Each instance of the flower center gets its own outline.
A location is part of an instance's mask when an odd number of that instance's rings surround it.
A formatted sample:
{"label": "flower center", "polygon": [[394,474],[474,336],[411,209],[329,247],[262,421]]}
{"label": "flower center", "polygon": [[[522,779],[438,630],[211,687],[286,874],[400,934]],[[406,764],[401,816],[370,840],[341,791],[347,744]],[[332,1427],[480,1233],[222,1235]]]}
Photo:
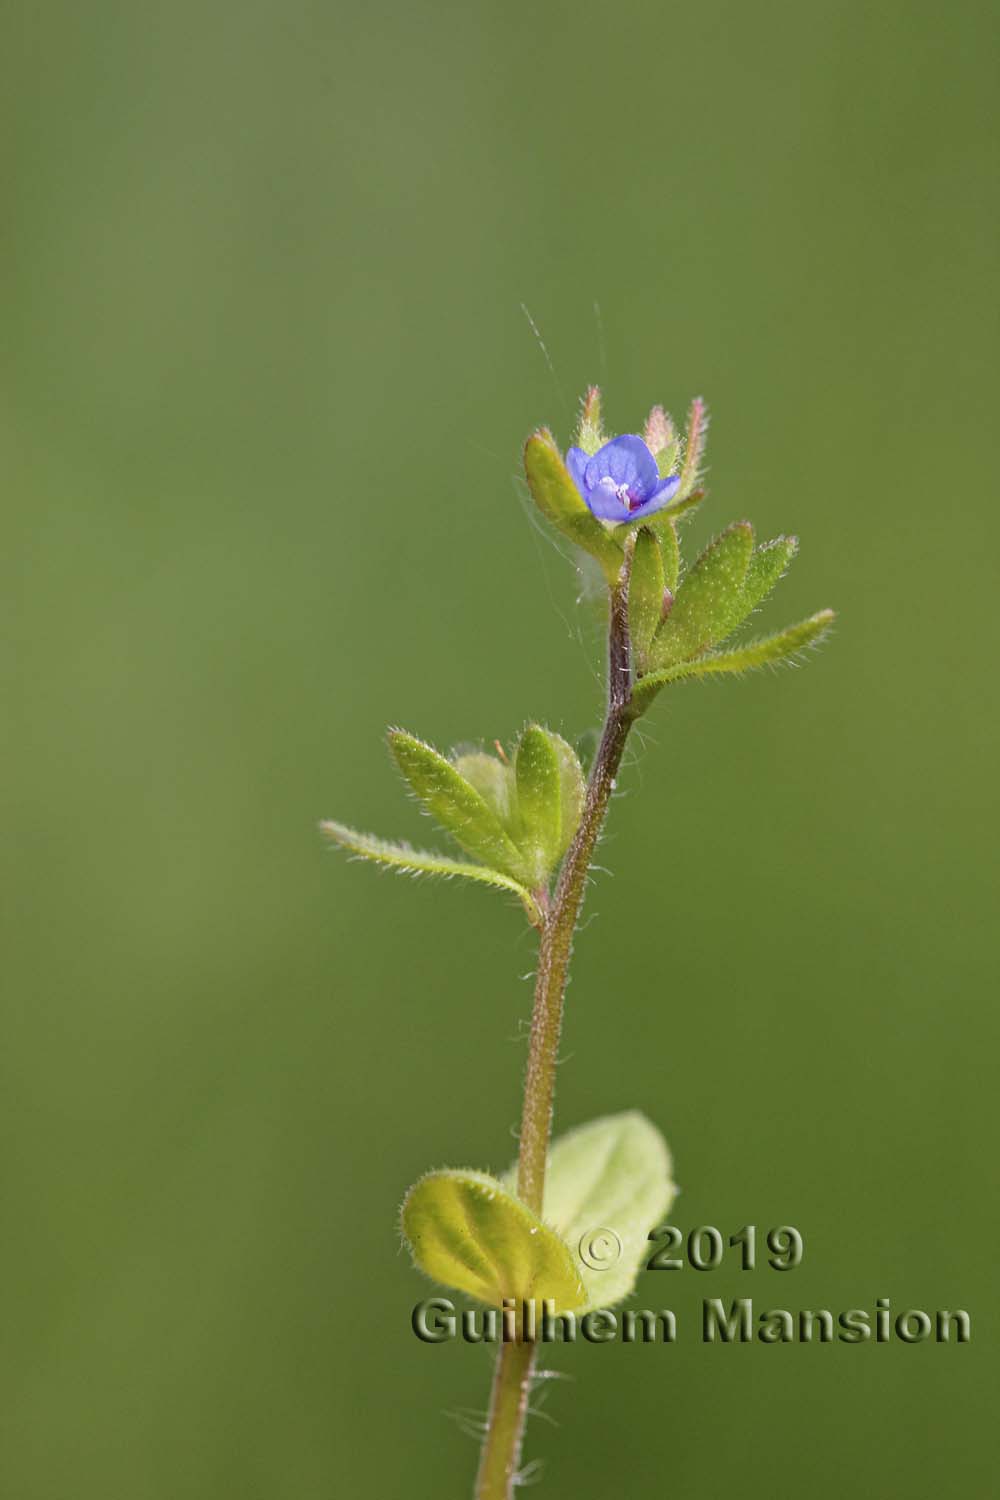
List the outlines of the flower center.
{"label": "flower center", "polygon": [[635,495],[628,485],[621,484],[615,487],[615,492],[617,497],[625,506],[630,513],[640,507],[643,502],[641,498]]}

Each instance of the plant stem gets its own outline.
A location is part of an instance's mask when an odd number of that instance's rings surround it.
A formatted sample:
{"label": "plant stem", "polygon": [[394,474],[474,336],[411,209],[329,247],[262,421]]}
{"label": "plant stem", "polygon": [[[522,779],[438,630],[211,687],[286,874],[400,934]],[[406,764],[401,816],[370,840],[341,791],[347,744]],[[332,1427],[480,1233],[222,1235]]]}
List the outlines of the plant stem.
{"label": "plant stem", "polygon": [[565,993],[572,943],[587,883],[592,856],[605,816],[631,723],[629,708],[631,693],[626,578],[612,590],[609,627],[608,708],[600,744],[591,770],[581,822],[562,868],[551,909],[540,939],[534,1006],[522,1112],[518,1174],[518,1196],[537,1214],[542,1213],[546,1164],[551,1129],[556,1068]]}
{"label": "plant stem", "polygon": [[535,1356],[535,1344],[512,1342],[501,1344],[495,1367],[488,1423],[481,1454],[475,1500],[507,1500],[513,1493],[526,1417]]}
{"label": "plant stem", "polygon": [[[521,1123],[517,1194],[536,1214],[542,1214],[546,1166],[552,1123],[556,1068],[567,979],[573,940],[586,888],[592,857],[605,817],[631,724],[631,657],[628,621],[628,582],[632,552],[628,549],[621,576],[611,590],[608,659],[608,706],[600,744],[591,771],[580,825],[562,867],[553,899],[542,928]],[[476,1491],[476,1500],[509,1500],[513,1495],[536,1349],[531,1344],[504,1344],[498,1356]]]}

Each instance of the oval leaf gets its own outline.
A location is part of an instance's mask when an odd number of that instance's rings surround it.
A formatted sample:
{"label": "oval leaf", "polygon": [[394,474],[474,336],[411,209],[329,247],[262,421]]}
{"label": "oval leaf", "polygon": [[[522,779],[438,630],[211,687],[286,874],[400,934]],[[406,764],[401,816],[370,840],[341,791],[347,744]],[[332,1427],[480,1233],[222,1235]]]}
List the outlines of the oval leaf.
{"label": "oval leaf", "polygon": [[428,1276],[494,1307],[508,1297],[519,1303],[552,1299],[556,1312],[580,1309],[587,1294],[567,1245],[496,1178],[470,1170],[441,1170],[428,1173],[409,1190],[402,1207],[401,1224],[415,1261]]}
{"label": "oval leaf", "polygon": [[[665,1219],[676,1194],[669,1151],[660,1132],[639,1112],[632,1111],[597,1119],[558,1138],[549,1153],[544,1200],[544,1220],[560,1235],[571,1251],[586,1289],[586,1308],[608,1307],[629,1295],[649,1250],[648,1233]],[[504,1180],[511,1186],[516,1179],[516,1165]]]}

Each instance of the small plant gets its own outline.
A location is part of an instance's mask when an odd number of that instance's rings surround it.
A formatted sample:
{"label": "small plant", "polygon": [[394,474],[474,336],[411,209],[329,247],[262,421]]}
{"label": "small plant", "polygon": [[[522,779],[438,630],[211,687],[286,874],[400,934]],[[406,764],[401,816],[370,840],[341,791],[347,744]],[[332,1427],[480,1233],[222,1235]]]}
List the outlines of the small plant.
{"label": "small plant", "polygon": [[[828,609],[774,634],[732,641],[784,574],[798,547],[787,535],[758,545],[749,521],[736,521],[715,538],[688,568],[682,564],[678,527],[704,499],[701,478],[708,418],[702,400],[692,402],[683,438],[661,407],[654,407],[640,435],[607,436],[602,425],[600,392],[591,387],[584,400],[575,444],[563,455],[549,430],[535,431],[524,448],[529,493],[550,524],[598,565],[609,601],[607,701],[603,732],[588,772],[568,741],[543,725],[529,724],[510,748],[445,755],[401,729],[390,730],[388,747],[413,794],[469,858],[463,859],[379,839],[330,821],[321,826],[330,839],[357,856],[410,873],[461,877],[515,894],[539,936],[537,972],[517,1161],[502,1179],[474,1169],[430,1171],[408,1191],[402,1207],[402,1228],[417,1265],[432,1278],[489,1306],[545,1307],[558,1313],[607,1308],[632,1292],[651,1228],[662,1222],[674,1198],[669,1151],[657,1128],[636,1112],[601,1118],[550,1143],[557,1055],[571,950],[594,855],[630,730],[667,686],[707,676],[732,676],[798,658],[827,633],[834,616]],[[537,1349],[521,1322],[518,1334],[500,1345],[475,1490],[476,1500],[509,1500],[519,1480],[520,1453]],[[594,1226],[612,1226],[617,1245],[614,1267],[595,1269],[586,1241]]]}

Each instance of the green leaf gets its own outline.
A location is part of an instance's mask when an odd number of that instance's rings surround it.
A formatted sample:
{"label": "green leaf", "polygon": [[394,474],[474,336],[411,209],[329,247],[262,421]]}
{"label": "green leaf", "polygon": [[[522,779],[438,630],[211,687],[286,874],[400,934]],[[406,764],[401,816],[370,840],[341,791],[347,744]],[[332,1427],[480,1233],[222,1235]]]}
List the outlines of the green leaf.
{"label": "green leaf", "polygon": [[489,866],[510,876],[519,883],[530,884],[531,872],[497,814],[480,792],[465,779],[454,765],[430,746],[400,729],[389,732],[389,745],[401,772],[415,794],[428,810],[468,853]]}
{"label": "green leaf", "polygon": [[[549,1153],[544,1202],[544,1219],[569,1246],[586,1289],[586,1308],[608,1307],[629,1295],[649,1250],[648,1233],[665,1219],[677,1191],[671,1179],[671,1159],[662,1135],[643,1114],[633,1111],[597,1119],[558,1138]],[[503,1180],[510,1188],[517,1179],[514,1166]]]}
{"label": "green leaf", "polygon": [[796,537],[778,537],[757,548],[750,558],[738,608],[735,612],[731,629],[736,629],[771,592],[783,575],[798,549],[798,542]]}
{"label": "green leaf", "polygon": [[532,888],[547,884],[556,864],[571,843],[580,821],[585,793],[585,786],[582,768],[571,746],[559,735],[538,725],[531,725],[522,734],[515,755],[518,825],[517,840],[533,873]]}
{"label": "green leaf", "polygon": [[586,454],[591,455],[597,452],[607,440],[602,423],[602,406],[601,393],[598,387],[590,385],[583,400],[577,434],[576,443]]}
{"label": "green leaf", "polygon": [[[659,538],[663,561],[665,587],[674,595],[677,590],[680,571],[680,553],[677,529],[671,518],[654,528]],[[660,518],[654,515],[651,519],[655,522]]]}
{"label": "green leaf", "polygon": [[649,648],[661,620],[665,586],[664,560],[659,541],[650,529],[643,527],[637,533],[629,583],[629,627],[631,642],[640,671],[645,670]]}
{"label": "green leaf", "polygon": [[513,768],[494,755],[481,751],[472,751],[459,755],[453,755],[452,763],[461,776],[478,792],[493,810],[505,828],[513,835],[516,799]]}
{"label": "green leaf", "polygon": [[598,560],[608,581],[613,583],[617,579],[623,560],[623,551],[620,544],[590,512],[567,470],[554,439],[548,430],[541,429],[530,437],[525,447],[524,462],[529,489],[536,504],[549,521],[575,544]]}
{"label": "green leaf", "polygon": [[520,828],[519,844],[532,867],[534,886],[545,884],[558,857],[561,841],[561,811],[562,767],[551,738],[541,726],[531,724],[523,732],[515,752],[515,770]]}
{"label": "green leaf", "polygon": [[494,869],[466,863],[432,851],[417,850],[403,842],[389,842],[355,830],[333,821],[324,821],[319,825],[323,834],[350,853],[373,862],[395,869],[401,873],[462,878],[515,893],[522,902],[530,921],[536,926],[541,924],[542,915],[529,890],[514,879]]}
{"label": "green leaf", "polygon": [[742,587],[737,596],[733,595],[731,608],[720,620],[720,629],[712,644],[717,644],[733,633],[771,592],[786,570],[798,547],[797,537],[779,537],[762,545],[751,554]]}
{"label": "green leaf", "polygon": [[552,731],[546,731],[555,749],[560,765],[560,835],[557,853],[560,857],[567,851],[575,836],[582,817],[586,793],[586,782],[582,764],[572,746],[559,735]]}
{"label": "green leaf", "polygon": [[567,1244],[494,1177],[472,1170],[441,1170],[428,1173],[408,1191],[401,1210],[401,1225],[417,1266],[435,1280],[464,1292],[489,1305],[498,1306],[508,1297],[519,1303],[552,1299],[556,1312],[576,1310],[585,1300],[584,1284]]}
{"label": "green leaf", "polygon": [[636,717],[645,711],[661,688],[673,682],[711,675],[740,674],[766,666],[794,659],[807,647],[818,644],[827,633],[835,617],[834,611],[827,609],[783,631],[725,652],[716,652],[691,661],[682,662],[644,677],[633,691],[632,707]]}
{"label": "green leaf", "polygon": [[734,617],[738,619],[743,586],[753,548],[754,535],[750,523],[743,521],[732,525],[709,545],[680,584],[670,613],[657,633],[649,654],[654,667],[664,668],[697,655],[730,632]]}

